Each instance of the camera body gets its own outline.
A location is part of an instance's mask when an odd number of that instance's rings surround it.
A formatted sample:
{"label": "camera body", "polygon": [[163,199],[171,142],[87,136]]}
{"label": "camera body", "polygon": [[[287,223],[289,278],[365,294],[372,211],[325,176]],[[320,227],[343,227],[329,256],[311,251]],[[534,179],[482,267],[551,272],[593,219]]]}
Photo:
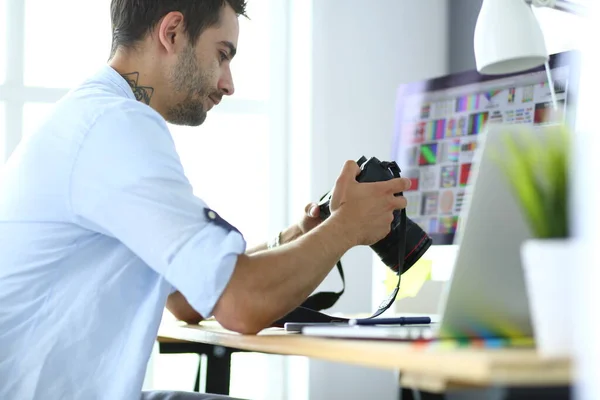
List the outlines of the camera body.
{"label": "camera body", "polygon": [[[406,216],[406,210],[395,210],[390,232],[385,238],[370,246],[379,256],[385,265],[398,274],[402,274],[415,264],[432,244],[432,239],[415,223]],[[374,157],[367,160],[363,155],[357,162],[362,170],[356,178],[358,182],[376,182],[389,180],[400,176],[400,170],[395,162],[383,162]],[[330,208],[331,192],[327,192],[319,201],[320,219],[326,219],[331,215]],[[404,193],[397,193],[396,196],[402,196]]]}

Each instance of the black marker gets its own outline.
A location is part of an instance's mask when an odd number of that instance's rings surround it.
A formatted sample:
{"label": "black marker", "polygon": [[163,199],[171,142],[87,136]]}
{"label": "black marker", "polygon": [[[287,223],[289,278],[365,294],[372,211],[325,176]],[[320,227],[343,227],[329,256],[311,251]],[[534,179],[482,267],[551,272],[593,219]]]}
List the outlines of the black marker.
{"label": "black marker", "polygon": [[426,324],[431,324],[431,317],[398,317],[396,318],[383,318],[361,319],[351,319],[348,324],[352,326],[359,325],[403,325]]}

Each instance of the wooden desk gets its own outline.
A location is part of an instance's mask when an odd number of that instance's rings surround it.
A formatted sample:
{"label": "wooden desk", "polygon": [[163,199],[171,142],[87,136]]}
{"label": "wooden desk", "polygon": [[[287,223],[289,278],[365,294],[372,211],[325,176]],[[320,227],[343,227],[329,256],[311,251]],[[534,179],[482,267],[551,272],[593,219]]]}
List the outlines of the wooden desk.
{"label": "wooden desk", "polygon": [[440,344],[420,345],[405,342],[364,340],[330,339],[304,336],[275,328],[265,330],[257,335],[241,335],[224,329],[215,322],[205,321],[198,325],[191,325],[168,323],[160,326],[158,342],[179,341],[200,343],[247,351],[285,355],[295,355],[364,366],[388,369],[399,371],[401,385],[430,392],[439,393],[458,388],[481,388],[494,386],[517,387],[569,387],[571,380],[571,362],[566,359],[542,359],[530,348],[496,349],[472,348],[449,348]]}

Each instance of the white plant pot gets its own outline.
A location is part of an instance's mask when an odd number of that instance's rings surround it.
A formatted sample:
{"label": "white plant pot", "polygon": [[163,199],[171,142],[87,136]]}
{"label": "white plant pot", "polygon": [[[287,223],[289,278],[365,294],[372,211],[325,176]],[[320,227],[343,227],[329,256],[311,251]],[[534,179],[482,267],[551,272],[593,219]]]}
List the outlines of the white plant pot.
{"label": "white plant pot", "polygon": [[537,350],[543,357],[567,357],[572,355],[572,311],[570,302],[573,289],[571,283],[573,252],[573,241],[566,239],[531,239],[524,242],[521,248],[521,254],[529,300],[529,304]]}

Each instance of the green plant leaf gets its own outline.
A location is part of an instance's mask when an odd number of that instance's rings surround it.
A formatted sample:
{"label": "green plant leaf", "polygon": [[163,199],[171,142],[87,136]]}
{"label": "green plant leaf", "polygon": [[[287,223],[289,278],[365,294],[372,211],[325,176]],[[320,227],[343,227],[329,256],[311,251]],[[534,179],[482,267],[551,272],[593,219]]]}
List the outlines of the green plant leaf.
{"label": "green plant leaf", "polygon": [[541,238],[565,237],[569,236],[568,223],[568,174],[570,149],[569,144],[570,132],[563,126],[542,128],[545,135],[538,136],[526,131],[518,135],[508,132],[502,138],[502,152],[494,151],[494,158],[503,171],[508,183],[520,206],[534,236]]}

